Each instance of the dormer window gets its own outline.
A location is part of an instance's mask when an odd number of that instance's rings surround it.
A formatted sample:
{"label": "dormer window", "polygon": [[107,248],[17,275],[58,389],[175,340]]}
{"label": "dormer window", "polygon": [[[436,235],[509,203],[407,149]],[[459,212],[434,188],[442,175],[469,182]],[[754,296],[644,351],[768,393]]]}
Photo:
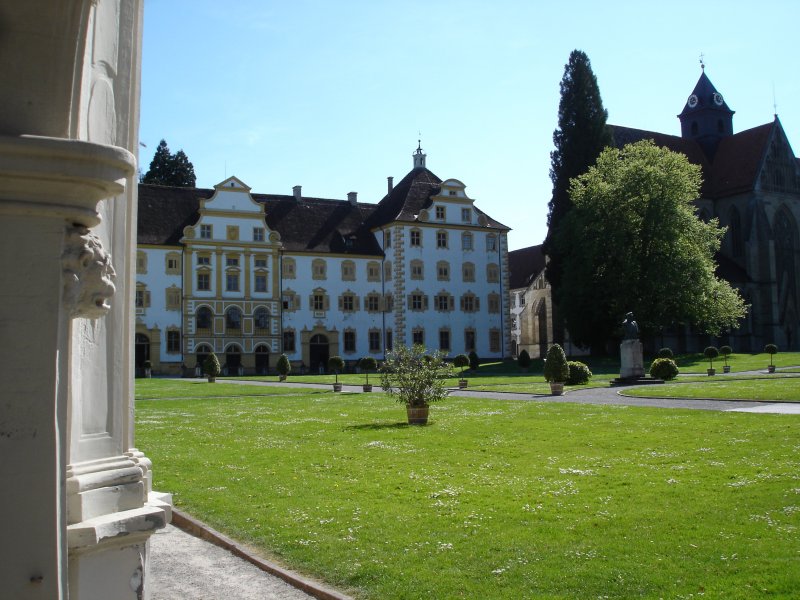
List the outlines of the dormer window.
{"label": "dormer window", "polygon": [[435,212],[437,221],[438,220],[445,220],[446,214],[446,208],[443,206],[436,206]]}

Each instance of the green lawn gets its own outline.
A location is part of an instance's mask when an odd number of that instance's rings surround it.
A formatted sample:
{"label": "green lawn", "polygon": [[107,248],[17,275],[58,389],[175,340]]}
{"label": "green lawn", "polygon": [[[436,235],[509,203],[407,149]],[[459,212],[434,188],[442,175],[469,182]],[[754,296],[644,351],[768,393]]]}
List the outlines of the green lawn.
{"label": "green lawn", "polygon": [[403,407],[378,394],[336,394],[323,390],[257,388],[258,396],[242,386],[155,381],[137,382],[137,446],[153,460],[156,489],[173,492],[177,506],[235,538],[259,548],[267,556],[365,598],[581,598],[796,597],[800,589],[800,422],[797,417],[531,402],[497,402],[453,397],[433,407],[429,427],[406,427]]}
{"label": "green lawn", "polygon": [[626,395],[641,397],[734,399],[761,401],[773,401],[800,402],[800,377],[794,377],[770,375],[751,379],[740,379],[715,376],[701,383],[671,383],[662,385],[642,387],[625,391]]}

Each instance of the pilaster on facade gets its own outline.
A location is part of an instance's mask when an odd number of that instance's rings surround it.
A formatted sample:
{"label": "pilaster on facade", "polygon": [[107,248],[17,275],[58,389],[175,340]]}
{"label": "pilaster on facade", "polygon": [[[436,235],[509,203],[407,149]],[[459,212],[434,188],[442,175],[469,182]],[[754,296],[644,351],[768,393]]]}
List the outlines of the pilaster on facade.
{"label": "pilaster on facade", "polygon": [[405,242],[404,227],[398,225],[392,228],[392,242],[394,259],[393,268],[394,321],[394,331],[395,343],[401,346],[407,345],[406,319],[405,284],[406,280],[405,272]]}
{"label": "pilaster on facade", "polygon": [[499,241],[501,272],[502,289],[501,298],[501,314],[503,318],[503,328],[502,332],[503,344],[503,357],[508,358],[513,357],[514,342],[514,338],[512,334],[512,326],[510,296],[510,273],[508,251],[507,233],[504,233],[499,236]]}

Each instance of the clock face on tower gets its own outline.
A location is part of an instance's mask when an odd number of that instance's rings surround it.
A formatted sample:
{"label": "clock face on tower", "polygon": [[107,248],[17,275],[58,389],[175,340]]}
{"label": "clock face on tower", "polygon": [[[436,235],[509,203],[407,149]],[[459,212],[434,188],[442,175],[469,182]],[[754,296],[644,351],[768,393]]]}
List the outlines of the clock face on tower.
{"label": "clock face on tower", "polygon": [[698,102],[698,97],[694,94],[693,94],[688,98],[687,105],[691,108],[693,108],[697,106]]}
{"label": "clock face on tower", "polygon": [[718,93],[714,93],[713,95],[713,99],[714,103],[718,106],[722,106],[723,104],[723,100],[722,96]]}

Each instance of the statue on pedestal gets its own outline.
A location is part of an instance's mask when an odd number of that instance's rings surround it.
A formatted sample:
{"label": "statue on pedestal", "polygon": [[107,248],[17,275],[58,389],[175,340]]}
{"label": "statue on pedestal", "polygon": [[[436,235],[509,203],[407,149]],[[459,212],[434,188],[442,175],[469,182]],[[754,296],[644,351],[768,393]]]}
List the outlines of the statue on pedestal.
{"label": "statue on pedestal", "polygon": [[644,377],[643,354],[642,344],[639,340],[639,328],[632,312],[627,312],[622,324],[624,335],[620,348],[621,367],[620,374],[620,379],[632,379]]}

